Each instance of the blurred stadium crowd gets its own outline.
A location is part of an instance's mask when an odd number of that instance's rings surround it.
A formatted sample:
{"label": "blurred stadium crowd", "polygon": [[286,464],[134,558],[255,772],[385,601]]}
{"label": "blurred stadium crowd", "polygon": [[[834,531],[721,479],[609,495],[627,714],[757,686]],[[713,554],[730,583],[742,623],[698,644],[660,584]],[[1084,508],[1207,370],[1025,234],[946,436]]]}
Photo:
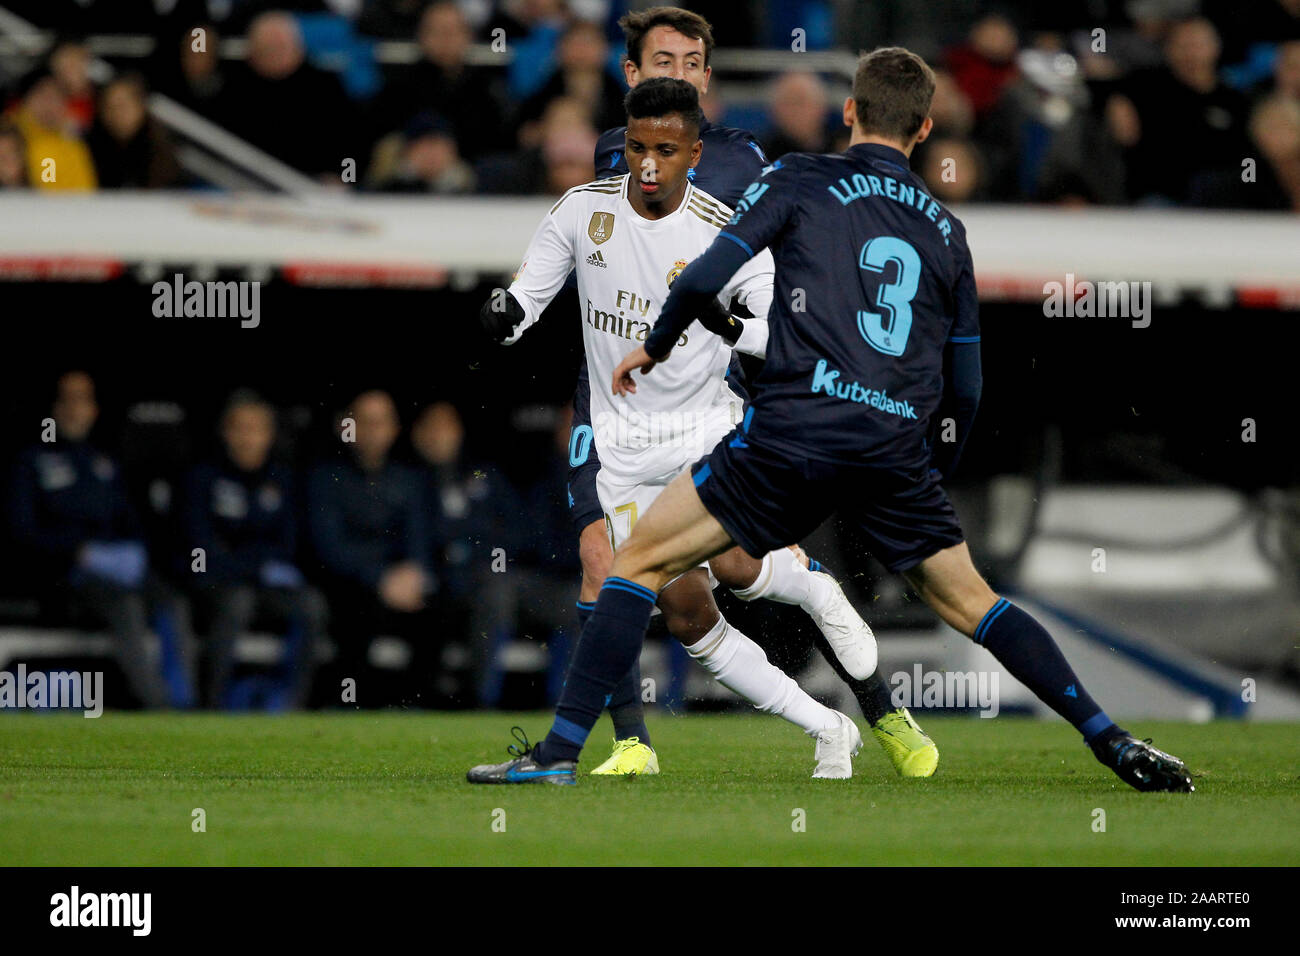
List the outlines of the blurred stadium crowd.
{"label": "blurred stadium crowd", "polygon": [[[145,467],[125,468],[98,437],[121,423],[96,430],[100,410],[93,378],[76,370],[58,377],[40,440],[17,454],[8,485],[8,540],[22,564],[5,575],[38,600],[34,623],[113,632],[115,653],[134,702],[151,707],[291,708],[314,703],[429,706],[493,705],[500,697],[504,675],[495,665],[501,649],[527,631],[553,650],[552,682],[559,679],[578,574],[576,545],[567,514],[568,413],[555,409],[552,453],[519,488],[491,464],[467,458],[463,419],[450,402],[429,403],[404,430],[393,397],[381,390],[362,391],[337,415],[335,452],[313,457],[283,434],[283,415],[253,391],[238,390],[219,415],[211,454],[187,454],[173,474]],[[255,630],[285,638],[270,669],[237,676],[239,636]],[[117,443],[137,459],[147,458],[138,435]],[[384,662],[376,637],[402,657]],[[175,433],[155,430],[155,440],[177,444]],[[357,691],[349,701],[342,681],[351,678]]]}
{"label": "blurred stadium crowd", "polygon": [[[181,171],[169,133],[146,109],[150,90],[163,93],[303,172],[341,188],[403,193],[555,194],[593,178],[592,153],[598,133],[622,122],[624,44],[616,21],[636,0],[10,0],[2,5],[60,38],[34,66],[9,57],[0,125],[0,187],[78,189],[201,186]],[[711,0],[683,4],[712,20],[718,48],[850,50],[903,42],[938,67],[934,136],[919,149],[913,164],[943,201],[1169,205],[1300,210],[1300,0],[1082,0],[1064,3],[878,0]],[[720,72],[704,102],[710,120],[753,130],[771,158],[793,150],[824,151],[844,146],[847,132],[836,122],[845,78],[798,68],[795,55]],[[156,39],[148,56],[112,57],[109,71],[99,69],[84,38],[137,34]],[[417,43],[414,62],[391,62],[376,52],[392,39]],[[56,158],[57,182],[43,182],[41,162]],[[345,159],[356,161],[355,182],[340,174]],[[237,52],[221,41],[244,37]]]}

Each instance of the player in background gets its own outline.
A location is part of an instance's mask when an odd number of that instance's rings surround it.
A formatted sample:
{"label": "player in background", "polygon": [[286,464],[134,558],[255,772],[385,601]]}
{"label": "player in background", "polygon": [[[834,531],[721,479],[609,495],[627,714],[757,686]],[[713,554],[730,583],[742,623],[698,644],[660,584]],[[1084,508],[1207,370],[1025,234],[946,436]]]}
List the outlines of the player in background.
{"label": "player in background", "polygon": [[[627,84],[634,89],[643,79],[666,76],[689,82],[702,95],[707,92],[712,73],[709,63],[713,42],[710,23],[698,14],[677,7],[661,6],[626,15],[619,21],[628,42],[624,70]],[[584,626],[614,556],[595,488],[600,459],[591,440],[590,382],[584,357],[575,394],[568,483],[572,518],[580,536],[579,549],[584,574],[577,608],[580,626]],[[939,751],[904,708],[894,708],[886,679],[878,673],[859,681],[843,668],[825,639],[812,642],[853,692],[878,741],[901,776],[922,777],[935,773]],[[732,208],[769,161],[749,131],[709,124],[706,119],[699,134],[704,147],[699,166],[689,170],[690,183]],[[612,756],[591,772],[599,774],[643,773],[656,760],[646,725],[639,666],[635,664],[610,694],[609,709],[616,733]],[[605,131],[598,141],[594,162],[598,179],[628,173],[625,126]],[[728,582],[737,598],[748,601],[764,595],[762,587],[751,586],[771,575],[770,566],[749,578],[737,550]],[[728,379],[734,388],[742,391],[740,362],[733,359]],[[821,567],[797,549],[795,554],[814,572]]]}
{"label": "player in background", "polygon": [[[631,342],[644,340],[656,316],[658,306],[685,264],[711,244],[730,211],[690,184],[687,175],[702,155],[698,132],[703,118],[695,88],[680,79],[656,78],[639,85],[627,95],[628,128],[625,142],[641,173],[598,181],[569,191],[553,206],[530,242],[523,265],[505,296],[489,298],[480,315],[487,331],[510,345],[535,323],[575,269],[582,306],[584,353],[601,381],[607,379]],[[638,519],[673,478],[741,421],[742,401],[725,383],[731,348],[720,336],[699,328],[678,336],[670,368],[636,398],[617,399],[603,390],[593,397],[595,441],[602,454],[597,496],[613,543],[627,539]],[[861,746],[861,735],[851,719],[816,702],[768,660],[761,648],[723,618],[714,603],[708,565],[685,569],[666,584],[657,601],[670,631],[719,682],[763,710],[786,718],[817,739],[817,777],[851,777],[851,758]],[[804,569],[783,545],[775,555],[759,556],[770,568],[784,563],[780,584],[785,592],[800,591],[801,603],[855,619],[835,648],[844,667],[864,678],[876,669],[876,641],[829,576]],[[760,256],[742,268],[701,315],[737,298],[763,317],[771,303],[771,256]],[[511,766],[503,776],[494,767],[478,768],[469,776],[473,782],[572,782],[573,772],[532,772]],[[762,355],[766,322],[753,318],[737,328],[736,345]],[[739,561],[758,568],[759,562],[740,554]]]}
{"label": "player in background", "polygon": [[[1193,791],[1185,764],[1117,726],[1090,696],[1049,634],[1032,616],[993,592],[974,567],[955,513],[938,480],[951,472],[972,422],[980,390],[978,309],[973,266],[962,224],[936,202],[908,167],[911,151],[932,129],[933,73],[920,57],[899,47],[863,55],[843,115],[853,132],[847,152],[833,155],[790,154],[774,162],[749,189],[717,240],[679,276],[647,340],[620,363],[609,386],[614,394],[636,393],[652,380],[691,316],[757,253],[772,251],[776,278],[765,367],[743,425],[669,485],[615,554],[614,564],[576,649],[553,729],[541,743],[509,764],[538,774],[570,769],[609,692],[638,654],[655,595],[672,575],[738,543],[752,555],[800,538],[836,508],[860,526],[877,558],[904,578],[946,622],[990,651],[1006,669],[1077,729],[1098,760],[1138,790]],[[926,441],[928,426],[949,389],[956,400],[959,440],[949,452],[937,456]],[[794,288],[806,290],[806,312],[791,307]]]}

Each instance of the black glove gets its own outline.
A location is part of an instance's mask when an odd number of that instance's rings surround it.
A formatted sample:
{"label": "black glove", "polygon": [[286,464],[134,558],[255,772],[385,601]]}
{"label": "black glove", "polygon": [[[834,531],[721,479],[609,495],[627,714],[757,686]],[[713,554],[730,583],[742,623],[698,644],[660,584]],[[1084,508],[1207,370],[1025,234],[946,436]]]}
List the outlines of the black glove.
{"label": "black glove", "polygon": [[479,320],[482,327],[489,338],[498,343],[502,343],[512,335],[515,329],[526,317],[523,308],[513,296],[505,292],[499,299],[494,293],[480,308]]}
{"label": "black glove", "polygon": [[734,346],[742,333],[744,325],[743,321],[730,314],[715,298],[711,297],[707,306],[703,308],[697,318],[700,323],[709,331],[722,337],[730,346]]}

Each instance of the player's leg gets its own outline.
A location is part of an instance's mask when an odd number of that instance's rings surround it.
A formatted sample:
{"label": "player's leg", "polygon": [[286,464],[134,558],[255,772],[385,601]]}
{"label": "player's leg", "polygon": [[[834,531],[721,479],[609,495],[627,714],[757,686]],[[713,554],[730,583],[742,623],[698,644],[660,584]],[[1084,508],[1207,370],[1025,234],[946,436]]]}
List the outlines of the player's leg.
{"label": "player's leg", "polygon": [[[678,619],[665,607],[670,632],[686,645],[689,653],[707,667],[719,681],[763,710],[781,714],[818,738],[818,758],[822,776],[846,777],[852,775],[848,759],[860,746],[860,735],[850,719],[813,701],[792,679],[770,664],[760,646],[731,626],[718,614],[702,571],[684,574],[701,561],[723,551],[732,542],[729,534],[705,507],[696,488],[700,470],[693,476],[681,475],[671,483],[637,525],[630,538],[617,549],[611,577],[653,587],[673,601],[672,591],[684,580],[701,582],[711,613],[699,604],[692,607],[697,619]],[[687,645],[688,638],[697,635],[706,623],[712,625],[702,636]],[[681,574],[685,575],[665,591],[666,583]]]}
{"label": "player's leg", "polygon": [[[584,361],[574,399],[574,416],[570,434],[568,490],[571,517],[579,531],[579,552],[582,568],[582,582],[577,606],[578,634],[584,628],[603,582],[608,575],[613,552],[597,488],[600,463],[589,418],[589,385]],[[615,755],[610,759],[643,772],[653,754],[640,694],[641,676],[637,662],[611,692],[608,706],[615,729]]]}
{"label": "player's leg", "polygon": [[783,717],[819,741],[819,751],[825,751],[822,777],[851,777],[850,757],[861,747],[861,736],[848,718],[811,698],[794,680],[770,662],[760,646],[725,620],[716,607],[706,571],[696,568],[683,574],[661,590],[659,604],[670,632],[685,644],[688,653],[708,670],[725,687],[749,701],[760,711]]}
{"label": "player's leg", "polygon": [[[938,767],[939,752],[933,741],[923,732],[906,708],[894,708],[887,682],[875,669],[876,651],[874,636],[845,596],[831,574],[812,562],[798,545],[770,552],[759,560],[736,547],[712,559],[709,565],[720,582],[728,586],[737,598],[747,601],[763,598],[781,603],[798,604],[811,616],[820,633],[812,643],[855,695],[876,739],[901,777],[930,777]],[[856,637],[864,632],[869,645],[871,671],[865,679],[857,679],[843,662],[865,644]]]}
{"label": "player's leg", "polygon": [[1086,690],[1045,628],[1025,611],[994,593],[973,565],[965,541],[938,551],[904,574],[911,586],[948,624],[990,651],[1008,671],[1078,730],[1100,761],[1133,786],[1143,790],[1193,790],[1190,777],[1181,761],[1133,737],[1111,721]]}
{"label": "player's leg", "polygon": [[710,563],[714,575],[740,599],[746,601],[762,599],[798,606],[809,615],[848,673],[858,679],[865,679],[875,672],[877,657],[876,641],[870,628],[853,607],[834,578],[823,571],[810,571],[805,555],[790,548],[782,548],[767,553],[761,559],[753,558],[737,547],[714,558]]}
{"label": "player's leg", "polygon": [[614,563],[575,648],[552,727],[541,744],[512,752],[516,758],[503,764],[474,766],[467,776],[471,783],[575,782],[577,758],[605,706],[606,697],[637,659],[659,590],[677,576],[725,549],[730,543],[727,533],[702,507],[686,474],[670,483],[630,530],[630,535],[615,552]]}
{"label": "player's leg", "polygon": [[796,491],[812,482],[804,462],[794,462],[749,442],[734,452],[725,439],[687,475],[678,476],[657,498],[615,552],[615,561],[577,646],[553,726],[542,744],[516,753],[516,759],[500,765],[474,767],[467,776],[477,783],[575,782],[576,761],[612,687],[637,658],[657,594],[669,581],[729,547],[734,536],[750,555],[760,555],[785,542],[796,541],[826,518],[825,497],[814,494],[801,498]]}
{"label": "player's leg", "polygon": [[601,584],[608,575],[613,561],[613,549],[608,538],[603,515],[600,519],[590,523],[582,529],[579,539],[579,554],[582,566],[582,578],[579,599],[580,604],[593,605],[598,596]]}
{"label": "player's leg", "polygon": [[[658,761],[645,720],[644,704],[641,699],[641,676],[638,660],[610,693],[607,705],[614,727],[614,744],[610,757],[589,772],[597,775],[653,774],[658,772]],[[579,551],[583,569],[582,585],[578,604],[579,634],[585,626],[613,560],[613,551],[603,513],[600,520],[588,524],[581,532]]]}

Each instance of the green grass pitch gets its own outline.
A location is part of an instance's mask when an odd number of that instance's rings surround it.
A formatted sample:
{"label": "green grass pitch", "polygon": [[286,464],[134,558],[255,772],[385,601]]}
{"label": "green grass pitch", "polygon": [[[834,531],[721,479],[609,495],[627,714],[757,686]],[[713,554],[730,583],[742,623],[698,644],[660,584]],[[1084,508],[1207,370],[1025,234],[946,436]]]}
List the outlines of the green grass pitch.
{"label": "green grass pitch", "polygon": [[[1300,860],[1300,730],[1294,725],[1221,722],[1203,725],[1132,722],[1130,730],[1185,758],[1198,775],[1195,795],[1140,794],[1121,784],[1096,762],[1065,723],[1018,718],[924,719],[942,754],[939,773],[927,781],[900,781],[869,735],[851,781],[811,781],[812,743],[786,723],[755,715],[659,716],[651,724],[664,773],[641,779],[581,778],[579,786],[472,787],[463,778],[471,764],[502,759],[512,723],[537,738],[549,724],[548,715],[361,712],[285,716],[151,715],[108,712],[101,718],[21,714],[0,717],[0,860],[9,865],[660,864],[765,864],[1296,865]],[[591,767],[607,754],[608,720],[598,725],[584,765]],[[194,809],[204,810],[207,832],[193,832]],[[1097,808],[1105,811],[1105,832],[1094,832]]]}

